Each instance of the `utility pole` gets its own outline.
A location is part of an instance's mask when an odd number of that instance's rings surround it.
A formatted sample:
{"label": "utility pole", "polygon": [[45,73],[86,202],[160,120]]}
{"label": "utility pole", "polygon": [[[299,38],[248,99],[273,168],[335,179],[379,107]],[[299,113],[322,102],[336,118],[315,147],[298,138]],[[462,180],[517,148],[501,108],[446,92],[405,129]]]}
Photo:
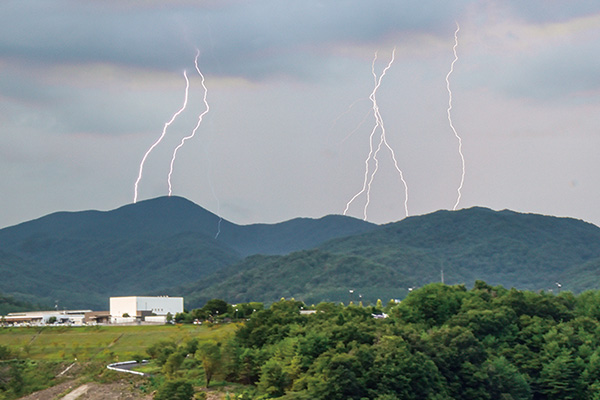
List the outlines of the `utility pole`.
{"label": "utility pole", "polygon": [[446,283],[444,281],[444,263],[442,260],[441,265],[441,282],[442,284]]}

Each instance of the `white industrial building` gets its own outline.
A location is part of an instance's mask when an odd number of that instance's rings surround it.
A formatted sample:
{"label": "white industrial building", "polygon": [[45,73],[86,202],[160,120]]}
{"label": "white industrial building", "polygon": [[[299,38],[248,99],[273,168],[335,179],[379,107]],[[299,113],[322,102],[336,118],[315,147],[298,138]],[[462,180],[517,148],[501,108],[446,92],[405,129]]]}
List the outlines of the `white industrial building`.
{"label": "white industrial building", "polygon": [[92,310],[55,310],[53,311],[34,311],[9,313],[1,319],[2,323],[9,324],[43,325],[51,323],[51,320],[58,324],[66,324],[81,325],[84,323],[85,315]]}
{"label": "white industrial building", "polygon": [[184,301],[182,297],[178,297],[160,296],[156,297],[134,296],[127,296],[125,297],[110,297],[110,314],[112,323],[122,323],[138,321],[151,316],[165,316],[170,313],[173,316],[184,311]]}

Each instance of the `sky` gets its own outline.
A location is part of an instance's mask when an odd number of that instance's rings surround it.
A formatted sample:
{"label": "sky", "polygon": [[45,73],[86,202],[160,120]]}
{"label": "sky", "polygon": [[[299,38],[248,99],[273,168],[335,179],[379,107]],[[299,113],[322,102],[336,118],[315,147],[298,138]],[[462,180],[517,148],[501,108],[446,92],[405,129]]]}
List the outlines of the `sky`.
{"label": "sky", "polygon": [[[299,217],[316,217],[344,213],[379,224],[397,221],[409,216],[455,208],[462,176],[459,142],[448,121],[449,96],[446,79],[453,61],[454,34],[459,24],[457,58],[449,78],[452,95],[451,121],[462,141],[465,171],[458,209],[478,206],[577,218],[600,226],[600,3],[595,1],[532,0],[528,1],[280,0],[174,0],[169,1],[5,0],[0,5],[0,229],[57,211],[110,210],[134,202],[135,183],[144,154],[160,136],[166,122],[182,107],[186,85],[184,69],[190,79],[187,107],[167,129],[163,139],[146,158],[138,189],[138,201],[168,195],[167,177],[174,148],[191,132],[205,108],[201,78],[194,67],[195,54],[205,79],[209,108],[195,136],[179,150],[173,166],[172,191],[236,224],[273,223]],[[394,60],[382,78],[375,97],[389,148],[383,147],[375,160],[366,161],[371,147],[376,148],[384,131],[376,123],[371,95],[379,78],[394,52]],[[373,173],[369,196],[360,190]],[[390,148],[407,186],[401,181]]]}

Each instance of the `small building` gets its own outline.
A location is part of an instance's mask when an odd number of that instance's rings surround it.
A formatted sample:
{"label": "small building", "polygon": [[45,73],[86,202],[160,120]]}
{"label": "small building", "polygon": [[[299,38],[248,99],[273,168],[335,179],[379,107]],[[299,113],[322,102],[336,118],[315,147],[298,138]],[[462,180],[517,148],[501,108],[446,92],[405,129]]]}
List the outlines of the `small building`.
{"label": "small building", "polygon": [[82,325],[84,322],[84,315],[92,310],[64,310],[60,311],[57,310],[53,311],[34,311],[9,313],[1,319],[8,324],[20,324],[39,325],[52,323],[49,321],[54,321],[54,323],[65,324]]}
{"label": "small building", "polygon": [[83,319],[84,324],[88,324],[92,325],[110,323],[110,311],[91,311],[84,314],[84,321]]}
{"label": "small building", "polygon": [[115,323],[124,322],[122,318],[133,318],[139,322],[150,316],[167,316],[167,314],[175,315],[184,311],[184,301],[182,297],[178,297],[160,296],[156,297],[136,296],[128,296],[124,297],[110,297],[110,311],[111,321]]}

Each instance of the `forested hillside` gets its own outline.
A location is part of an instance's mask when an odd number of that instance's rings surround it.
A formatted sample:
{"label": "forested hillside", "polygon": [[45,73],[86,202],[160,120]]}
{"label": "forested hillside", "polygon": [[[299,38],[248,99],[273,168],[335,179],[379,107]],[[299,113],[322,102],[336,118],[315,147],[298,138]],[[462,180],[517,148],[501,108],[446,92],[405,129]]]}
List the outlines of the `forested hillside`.
{"label": "forested hillside", "polygon": [[160,294],[180,295],[171,290],[182,283],[201,279],[252,254],[283,254],[316,246],[327,240],[375,229],[376,225],[349,217],[329,216],[319,219],[299,218],[276,224],[237,225],[222,219],[188,200],[178,197],[162,197],[129,205],[107,212],[92,211],[55,213],[38,219],[0,230],[0,290],[20,299],[53,304],[57,299],[61,307],[107,309],[109,296]]}
{"label": "forested hillside", "polygon": [[[422,216],[410,217],[397,223],[389,224],[371,233],[333,240],[319,247],[324,251],[362,256],[379,263],[399,268],[404,274],[417,277],[416,286],[431,282],[431,275],[419,276],[421,269],[425,266],[438,271],[436,278],[443,267],[446,283],[471,283],[478,279],[486,280],[491,283],[534,290],[554,288],[556,283],[573,277],[570,270],[600,256],[600,227],[579,220],[531,214],[516,213],[508,210],[498,212],[488,209],[476,207],[453,212],[441,211]],[[578,291],[587,288],[572,286],[570,290]]]}
{"label": "forested hillside", "polygon": [[129,205],[107,212],[90,211],[55,214],[0,230],[0,291],[29,302],[53,304],[57,299],[62,307],[106,309],[108,297],[123,295],[184,295],[188,307],[194,307],[211,298],[218,297],[231,302],[258,301],[269,303],[286,296],[307,302],[361,300],[372,303],[378,298],[403,298],[409,289],[436,282],[473,284],[478,279],[508,287],[535,290],[564,289],[576,292],[600,287],[600,228],[579,220],[488,209],[477,207],[455,211],[440,211],[380,226],[345,216],[327,216],[319,219],[299,218],[275,224],[235,225],[182,198],[163,197]]}
{"label": "forested hillside", "polygon": [[284,256],[252,256],[239,263],[235,264],[193,284],[180,287],[177,291],[183,294],[189,307],[197,307],[212,298],[225,298],[231,303],[241,303],[255,300],[270,303],[278,300],[283,297],[301,299],[310,305],[325,301],[356,301],[375,302],[378,297],[389,298],[400,298],[405,296],[411,279],[395,268],[380,264],[359,256],[327,253],[319,250],[307,250]]}
{"label": "forested hillside", "polygon": [[208,386],[211,381],[225,380],[246,385],[237,395],[244,399],[329,400],[365,399],[388,400],[459,400],[531,400],[600,399],[600,291],[589,291],[576,296],[569,292],[553,293],[512,290],[478,281],[470,291],[463,285],[449,286],[437,283],[413,291],[399,304],[377,305],[370,307],[332,303],[317,304],[314,314],[303,315],[299,312],[307,306],[296,300],[282,300],[274,303],[267,309],[253,313],[232,339],[205,343],[164,343],[152,353],[163,371],[183,384],[187,377],[198,379],[198,371],[203,371]]}
{"label": "forested hillside", "polygon": [[38,310],[43,308],[43,306],[47,307],[50,305],[39,305],[17,300],[10,296],[7,296],[0,293],[0,315],[5,315],[11,312]]}
{"label": "forested hillside", "polygon": [[256,300],[269,303],[283,297],[292,297],[310,304],[322,301],[346,301],[350,298],[373,303],[379,298],[404,298],[408,289],[443,280],[447,283],[472,285],[479,278],[496,285],[534,290],[556,290],[560,288],[575,292],[600,288],[600,228],[579,220],[505,211],[498,212],[488,209],[476,207],[453,212],[441,211],[426,215],[411,217],[365,233],[331,240],[310,251],[299,252],[284,256],[250,257],[186,287],[177,289],[189,299],[189,305],[193,307],[215,296],[233,302]]}

